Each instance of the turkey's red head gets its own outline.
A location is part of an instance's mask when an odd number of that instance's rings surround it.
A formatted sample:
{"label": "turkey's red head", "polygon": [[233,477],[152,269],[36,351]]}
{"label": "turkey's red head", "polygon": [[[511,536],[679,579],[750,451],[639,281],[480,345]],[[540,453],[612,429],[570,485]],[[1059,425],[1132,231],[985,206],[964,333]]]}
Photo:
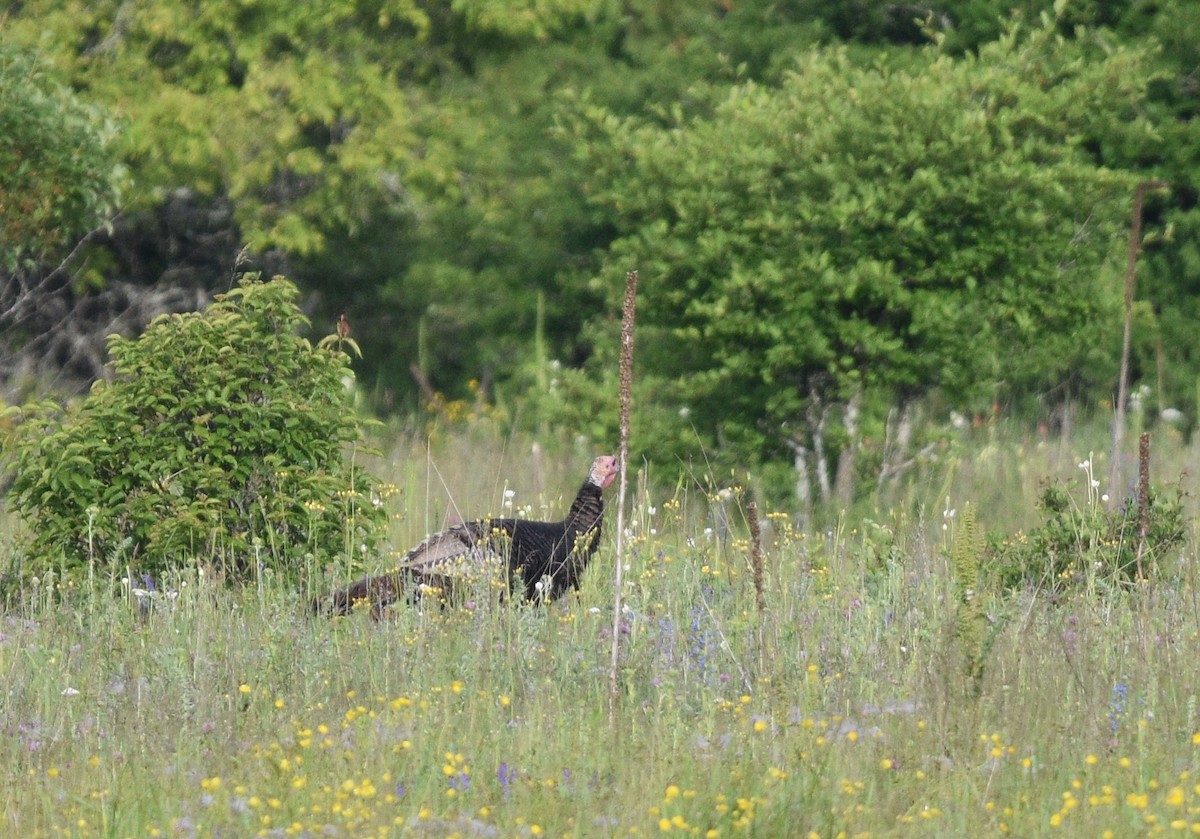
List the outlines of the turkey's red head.
{"label": "turkey's red head", "polygon": [[591,466],[588,481],[602,489],[608,486],[617,475],[619,468],[617,457],[610,455],[604,455],[596,458]]}

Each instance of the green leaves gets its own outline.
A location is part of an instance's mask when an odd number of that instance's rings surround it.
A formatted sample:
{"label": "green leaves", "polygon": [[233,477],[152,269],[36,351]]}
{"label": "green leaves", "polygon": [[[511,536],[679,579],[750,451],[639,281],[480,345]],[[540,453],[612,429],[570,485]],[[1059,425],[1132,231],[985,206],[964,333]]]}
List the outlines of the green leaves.
{"label": "green leaves", "polygon": [[350,376],[348,358],[334,342],[314,347],[296,332],[307,322],[295,305],[296,287],[280,277],[265,283],[248,277],[200,314],[161,316],[137,340],[113,336],[109,345],[116,376],[111,382],[98,382],[85,400],[59,417],[45,408],[40,419],[22,426],[12,490],[17,510],[35,526],[27,550],[33,567],[63,561],[69,566],[91,561],[153,573],[198,562],[214,562],[235,575],[245,574],[264,558],[255,543],[270,545],[268,560],[284,570],[294,569],[302,553],[331,556],[375,545],[387,520],[374,497],[372,476],[343,457],[361,445],[358,422],[343,381]]}
{"label": "green leaves", "polygon": [[1180,497],[1170,501],[1152,488],[1146,501],[1147,515],[1141,568],[1137,556],[1141,539],[1138,501],[1133,495],[1116,509],[1107,509],[1089,488],[1083,501],[1070,485],[1052,484],[1044,488],[1038,504],[1045,517],[1043,524],[1012,539],[993,538],[987,571],[1005,589],[1042,588],[1054,592],[1085,589],[1090,591],[1098,584],[1105,588],[1136,585],[1139,570],[1148,577],[1164,567],[1171,551],[1185,542],[1187,534]]}
{"label": "green leaves", "polygon": [[217,0],[199,10],[188,4],[167,3],[136,7],[105,1],[75,8],[59,3],[28,3],[13,24],[19,39],[36,40],[38,32],[56,32],[55,58],[87,81],[90,99],[129,114],[128,130],[119,137],[120,151],[135,169],[143,186],[139,199],[156,201],[156,190],[188,186],[237,198],[237,219],[247,239],[258,249],[277,247],[302,256],[319,250],[331,225],[355,230],[378,205],[390,182],[397,179],[412,148],[404,96],[391,74],[412,58],[411,45],[428,27],[427,16],[405,1],[377,4],[373,15],[353,1],[299,6],[269,0]]}
{"label": "green leaves", "polygon": [[668,127],[614,116],[600,109],[580,110],[577,137],[595,161],[590,191],[622,232],[607,255],[612,276],[619,266],[637,266],[646,278],[642,321],[665,326],[674,339],[638,348],[647,365],[689,381],[723,381],[722,405],[759,428],[761,442],[777,451],[810,404],[837,405],[866,387],[867,404],[885,407],[937,391],[959,404],[981,404],[1063,380],[1093,344],[1078,335],[1109,319],[1117,298],[1101,271],[1120,237],[1129,180],[1097,167],[1084,144],[1136,110],[1148,78],[1138,53],[1062,41],[1049,28],[989,46],[979,58],[950,59],[931,48],[905,61],[862,66],[844,49],[818,50],[801,59],[776,90],[750,83],[735,86],[711,112]]}
{"label": "green leaves", "polygon": [[0,270],[9,272],[61,259],[76,238],[107,220],[117,203],[124,180],[124,170],[118,165],[111,145],[117,130],[113,121],[72,93],[34,53],[23,51],[0,39]]}

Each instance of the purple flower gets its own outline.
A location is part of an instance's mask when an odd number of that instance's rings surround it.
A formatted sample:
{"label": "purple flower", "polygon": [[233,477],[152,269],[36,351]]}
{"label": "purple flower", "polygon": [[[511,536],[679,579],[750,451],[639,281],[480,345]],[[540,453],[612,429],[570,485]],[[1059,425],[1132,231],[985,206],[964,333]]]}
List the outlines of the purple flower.
{"label": "purple flower", "polygon": [[1128,686],[1123,683],[1117,683],[1112,690],[1108,715],[1111,732],[1115,735],[1120,727],[1122,718],[1126,711],[1128,698]]}
{"label": "purple flower", "polygon": [[503,796],[507,799],[510,795],[510,789],[512,784],[516,779],[518,774],[516,769],[508,765],[507,762],[502,762],[497,769],[497,780],[501,788]]}

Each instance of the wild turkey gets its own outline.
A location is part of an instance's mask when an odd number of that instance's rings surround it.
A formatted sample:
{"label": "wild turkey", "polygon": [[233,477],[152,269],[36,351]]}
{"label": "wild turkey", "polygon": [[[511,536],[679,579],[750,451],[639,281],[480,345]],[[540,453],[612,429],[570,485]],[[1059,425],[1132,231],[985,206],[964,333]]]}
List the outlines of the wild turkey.
{"label": "wild turkey", "polygon": [[555,523],[506,518],[492,518],[462,523],[432,535],[405,554],[396,570],[382,575],[365,577],[314,601],[314,611],[347,615],[359,601],[370,605],[373,616],[379,617],[382,609],[403,597],[413,597],[429,587],[449,594],[463,577],[493,565],[504,570],[509,588],[515,588],[519,577],[526,599],[556,599],[569,589],[578,589],[581,575],[600,540],[604,508],[602,490],[612,482],[618,470],[616,457],[605,455],[595,459],[564,520]]}

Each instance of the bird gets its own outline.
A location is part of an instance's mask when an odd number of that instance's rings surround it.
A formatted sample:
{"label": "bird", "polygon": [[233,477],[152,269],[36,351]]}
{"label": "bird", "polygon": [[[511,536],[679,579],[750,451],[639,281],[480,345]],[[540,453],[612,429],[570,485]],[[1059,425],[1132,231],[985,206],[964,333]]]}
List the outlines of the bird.
{"label": "bird", "polygon": [[407,552],[393,571],[377,575],[369,575],[313,601],[314,612],[335,615],[351,614],[357,603],[369,604],[373,618],[381,617],[383,609],[402,598],[413,599],[424,591],[452,592],[457,582],[491,566],[505,570],[509,592],[520,587],[520,593],[529,601],[555,600],[569,590],[578,590],[581,576],[600,541],[604,510],[603,492],[620,470],[616,456],[604,455],[595,458],[563,521],[547,522],[507,518],[487,518],[462,523],[431,535]]}

